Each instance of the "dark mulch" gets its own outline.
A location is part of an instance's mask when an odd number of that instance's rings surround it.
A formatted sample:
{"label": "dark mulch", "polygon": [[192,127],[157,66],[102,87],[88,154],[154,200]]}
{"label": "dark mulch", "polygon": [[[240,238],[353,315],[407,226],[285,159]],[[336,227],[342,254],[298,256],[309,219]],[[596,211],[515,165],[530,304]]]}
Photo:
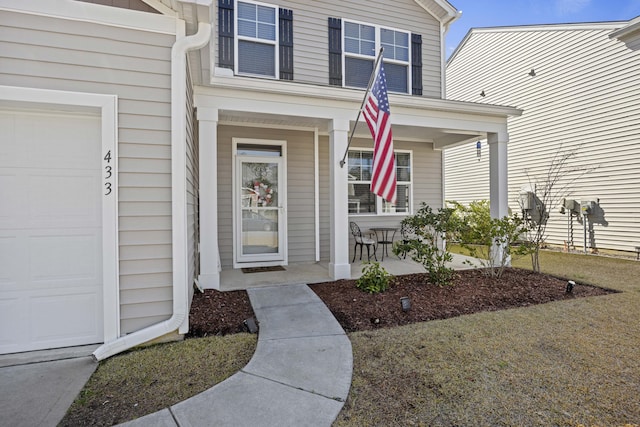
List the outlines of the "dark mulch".
{"label": "dark mulch", "polygon": [[[576,285],[570,293],[566,293],[567,281],[551,276],[518,269],[507,269],[499,280],[485,276],[481,270],[468,270],[456,272],[452,285],[440,287],[430,284],[426,274],[412,274],[395,277],[392,286],[387,291],[377,294],[368,294],[356,289],[354,280],[343,280],[310,286],[327,305],[346,332],[376,329],[438,319],[444,319],[484,311],[493,311],[526,306],[573,298],[608,294],[613,291],[586,285]],[[411,307],[406,313],[401,309],[400,297],[410,297]]]}
{"label": "dark mulch", "polygon": [[[442,319],[484,311],[493,311],[545,303],[552,301],[609,294],[613,291],[587,285],[576,284],[571,293],[566,293],[567,281],[552,276],[519,269],[507,269],[501,279],[495,279],[484,276],[480,270],[457,271],[451,286],[439,287],[429,283],[426,274],[415,274],[396,276],[390,289],[380,294],[369,294],[356,289],[355,280],[342,280],[311,285],[311,289],[324,301],[345,330],[349,332],[390,327],[438,319]],[[244,320],[254,316],[247,294],[243,291],[223,292],[208,290],[203,293],[194,295],[190,316],[190,337],[200,337],[210,335],[221,335],[246,331]],[[402,312],[400,297],[410,297],[411,307],[408,312]]]}
{"label": "dark mulch", "polygon": [[204,293],[197,293],[194,295],[189,318],[190,325],[187,337],[202,337],[214,335],[225,335],[247,331],[243,321],[254,316],[253,310],[246,292],[242,291],[221,292],[213,290],[205,290]]}

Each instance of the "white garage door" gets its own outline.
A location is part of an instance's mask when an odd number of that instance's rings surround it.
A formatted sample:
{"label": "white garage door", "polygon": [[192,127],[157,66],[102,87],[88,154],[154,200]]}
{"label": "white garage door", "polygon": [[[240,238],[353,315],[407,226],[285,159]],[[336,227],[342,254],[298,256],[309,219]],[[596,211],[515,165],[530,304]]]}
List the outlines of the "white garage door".
{"label": "white garage door", "polygon": [[99,117],[67,113],[0,110],[0,354],[103,342],[102,230],[101,179],[101,134]]}

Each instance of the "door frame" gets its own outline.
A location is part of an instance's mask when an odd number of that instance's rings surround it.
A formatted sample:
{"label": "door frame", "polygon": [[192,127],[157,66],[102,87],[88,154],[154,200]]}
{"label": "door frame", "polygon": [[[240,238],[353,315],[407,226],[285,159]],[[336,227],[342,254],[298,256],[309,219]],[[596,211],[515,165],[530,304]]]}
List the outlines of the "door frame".
{"label": "door frame", "polygon": [[[120,329],[118,247],[118,188],[117,115],[117,95],[112,95],[7,86],[0,86],[0,104],[10,108],[45,110],[62,110],[72,112],[96,114],[100,116],[101,130],[102,176],[104,183],[102,198],[102,255],[103,277],[103,338],[105,343],[118,338]],[[107,152],[111,154],[107,161],[106,156]]]}
{"label": "door frame", "polygon": [[[234,138],[232,140],[232,202],[233,268],[265,266],[288,265],[287,199],[287,140],[277,140],[242,138]],[[241,216],[242,210],[240,204],[241,189],[239,184],[238,177],[238,145],[244,144],[271,146],[279,146],[281,150],[281,167],[278,178],[278,199],[280,203],[278,230],[279,247],[282,254],[282,258],[277,260],[259,261],[239,261],[238,256],[241,244]],[[250,158],[253,156],[241,156],[244,158]]]}

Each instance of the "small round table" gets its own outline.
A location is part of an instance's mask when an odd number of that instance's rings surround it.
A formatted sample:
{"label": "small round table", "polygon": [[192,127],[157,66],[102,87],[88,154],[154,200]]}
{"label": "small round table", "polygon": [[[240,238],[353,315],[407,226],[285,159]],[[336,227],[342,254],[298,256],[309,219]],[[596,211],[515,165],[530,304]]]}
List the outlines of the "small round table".
{"label": "small round table", "polygon": [[[397,227],[374,227],[369,230],[374,232],[376,236],[377,244],[382,246],[382,256],[381,260],[384,260],[385,251],[388,257],[388,245],[392,245],[397,231]],[[392,237],[389,239],[389,235],[392,231]]]}

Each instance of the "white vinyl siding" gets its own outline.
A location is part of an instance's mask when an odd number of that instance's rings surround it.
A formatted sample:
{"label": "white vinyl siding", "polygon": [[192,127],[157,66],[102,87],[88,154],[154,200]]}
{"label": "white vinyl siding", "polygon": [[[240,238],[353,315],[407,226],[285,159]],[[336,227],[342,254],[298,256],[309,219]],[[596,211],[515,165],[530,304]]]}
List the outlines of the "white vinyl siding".
{"label": "white vinyl siding", "polygon": [[[524,110],[523,116],[509,119],[509,205],[515,212],[519,209],[516,200],[519,189],[527,183],[525,168],[536,174],[546,171],[557,149],[578,149],[578,157],[570,166],[592,166],[597,168],[573,184],[570,197],[578,200],[599,199],[605,219],[593,224],[596,248],[633,251],[640,242],[640,222],[637,218],[640,211],[640,176],[637,171],[640,166],[640,109],[640,57],[618,41],[608,38],[614,24],[577,26],[550,26],[534,28],[481,30],[473,34],[451,60],[447,69],[447,95],[451,99],[515,106]],[[470,144],[446,151],[446,198],[466,202],[488,198],[488,146],[483,144],[481,161],[476,160],[475,147]],[[567,216],[559,213],[556,206],[552,211],[548,227],[549,243],[561,245],[567,238]],[[574,220],[574,245],[581,249],[583,242],[582,225]],[[536,77],[528,75],[532,68]],[[478,96],[483,89],[486,97]]]}
{"label": "white vinyl siding", "polygon": [[[329,81],[328,42],[328,17],[360,21],[391,28],[400,29],[422,35],[423,73],[423,96],[441,98],[441,42],[439,22],[413,0],[394,1],[392,5],[383,0],[367,0],[322,2],[318,1],[309,2],[301,0],[288,0],[278,2],[279,7],[293,10],[294,68],[294,78],[296,82],[327,85]],[[217,37],[215,37],[216,49],[215,57],[217,58]]]}
{"label": "white vinyl siding", "polygon": [[5,85],[95,93],[114,94],[118,96],[119,202],[120,283],[121,327],[120,334],[128,333],[168,318],[172,311],[172,271],[170,251],[171,244],[170,71],[170,50],[176,36],[79,21],[3,11],[0,15],[0,84]]}

